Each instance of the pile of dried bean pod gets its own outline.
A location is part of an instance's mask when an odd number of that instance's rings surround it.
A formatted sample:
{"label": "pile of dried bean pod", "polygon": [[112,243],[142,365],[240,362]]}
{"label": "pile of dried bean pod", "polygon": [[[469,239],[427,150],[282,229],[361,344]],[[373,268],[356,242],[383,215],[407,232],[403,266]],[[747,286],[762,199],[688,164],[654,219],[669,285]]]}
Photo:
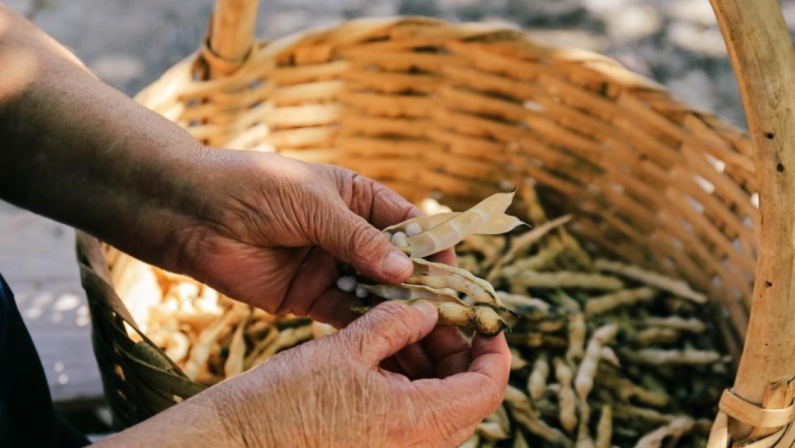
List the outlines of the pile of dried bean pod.
{"label": "pile of dried bean pod", "polygon": [[506,335],[514,356],[510,384],[501,409],[484,421],[463,447],[525,447],[529,446],[596,447],[704,447],[720,394],[731,382],[730,360],[719,352],[716,332],[708,317],[707,297],[691,289],[685,282],[616,261],[591,258],[565,229],[569,216],[548,220],[531,189],[522,191],[533,228],[510,238],[476,236],[468,238],[458,250],[459,266],[491,281],[504,303],[521,317],[505,318],[513,330]]}
{"label": "pile of dried bean pod", "polygon": [[[472,235],[457,247],[460,271],[445,274],[466,276],[469,272],[493,285],[497,296],[489,311],[503,305],[517,314],[500,313],[511,329],[506,333],[513,355],[511,381],[502,406],[480,424],[476,432],[462,447],[641,447],[704,446],[721,391],[730,384],[731,376],[729,361],[717,350],[717,336],[707,314],[706,298],[684,282],[620,262],[591,258],[565,229],[569,216],[548,220],[531,187],[518,192],[528,207],[532,229],[516,229],[510,236]],[[192,379],[209,386],[259,364],[280,351],[333,332],[333,328],[299,317],[277,317],[238,303],[190,279],[153,269],[152,286],[147,290],[147,306],[132,310],[140,326]],[[440,302],[477,308],[469,297],[445,291],[457,298]],[[355,284],[341,286],[361,295]],[[430,212],[445,212],[432,202]],[[377,292],[377,285],[367,285],[371,294]]]}

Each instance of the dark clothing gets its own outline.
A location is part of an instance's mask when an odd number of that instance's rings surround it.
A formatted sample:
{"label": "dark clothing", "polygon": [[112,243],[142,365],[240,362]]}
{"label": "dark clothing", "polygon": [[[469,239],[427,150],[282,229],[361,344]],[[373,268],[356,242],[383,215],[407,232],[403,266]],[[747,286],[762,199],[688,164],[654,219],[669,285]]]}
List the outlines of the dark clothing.
{"label": "dark clothing", "polygon": [[69,427],[54,410],[45,374],[34,345],[21,317],[10,289],[0,275],[0,448],[75,448],[89,445],[88,441]]}

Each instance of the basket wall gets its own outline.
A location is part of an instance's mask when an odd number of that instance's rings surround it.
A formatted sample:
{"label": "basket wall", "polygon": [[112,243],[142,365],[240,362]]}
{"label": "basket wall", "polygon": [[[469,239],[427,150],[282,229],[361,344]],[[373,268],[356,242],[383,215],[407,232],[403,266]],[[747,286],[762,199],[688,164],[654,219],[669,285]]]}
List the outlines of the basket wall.
{"label": "basket wall", "polygon": [[[553,209],[576,215],[570,229],[594,246],[589,249],[685,279],[710,295],[727,348],[738,360],[748,320],[760,224],[751,145],[743,132],[672,99],[664,87],[630,72],[606,57],[584,51],[539,46],[520,31],[482,24],[455,25],[424,18],[356,20],[331,29],[316,30],[257,45],[240,67],[233,68],[204,48],[178,65],[136,97],[139,102],[183,126],[198,139],[210,146],[276,152],[303,160],[341,164],[380,181],[415,201],[431,196],[455,208],[464,208],[495,192],[512,189],[517,182],[535,181]],[[130,259],[114,251],[107,261],[115,279]],[[229,74],[221,79],[204,80],[214,69]],[[119,295],[125,298],[130,281],[115,285]],[[107,307],[105,319],[119,316]]]}
{"label": "basket wall", "polygon": [[181,63],[138,96],[138,101],[187,128],[189,132],[210,146],[271,151],[305,160],[340,164],[379,180],[414,201],[431,196],[455,207],[464,207],[527,178],[542,186],[550,203],[561,211],[577,215],[571,229],[598,247],[591,248],[672,275],[682,277],[720,303],[741,338],[747,325],[760,221],[751,146],[743,132],[674,100],[664,88],[629,71],[608,58],[586,51],[539,46],[519,31],[481,24],[454,25],[430,19],[360,19],[332,29],[311,31],[258,46],[232,75],[210,81],[195,80],[220,61],[207,49]]}

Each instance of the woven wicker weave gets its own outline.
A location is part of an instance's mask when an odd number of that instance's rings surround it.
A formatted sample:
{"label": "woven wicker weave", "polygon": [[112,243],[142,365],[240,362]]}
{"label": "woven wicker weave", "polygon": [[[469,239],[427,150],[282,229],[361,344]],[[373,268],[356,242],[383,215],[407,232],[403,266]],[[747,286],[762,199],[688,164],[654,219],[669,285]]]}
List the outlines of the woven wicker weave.
{"label": "woven wicker weave", "polygon": [[[710,295],[726,347],[738,360],[749,319],[761,221],[752,146],[745,133],[673,99],[663,87],[628,71],[612,60],[590,52],[539,46],[520,31],[486,24],[451,24],[427,18],[361,19],[328,29],[312,30],[267,43],[256,44],[249,38],[256,2],[220,0],[215,16],[235,13],[234,6],[247,8],[231,25],[214,21],[211,41],[139,94],[136,100],[186,128],[195,137],[210,146],[275,152],[305,160],[340,164],[381,181],[413,201],[431,196],[455,208],[467,207],[486,196],[532,178],[550,204],[577,217],[571,228],[598,251],[681,278]],[[114,289],[125,297],[135,285],[137,261],[82,234],[79,239],[84,284],[92,304],[96,348],[108,397],[119,425],[129,426],[202,389],[188,380],[161,352],[132,346],[122,321],[133,324]],[[726,416],[721,414],[716,430],[725,432]],[[229,29],[244,30],[231,38],[221,39]],[[774,1],[765,7],[779,15]],[[143,351],[155,361],[142,363]]]}

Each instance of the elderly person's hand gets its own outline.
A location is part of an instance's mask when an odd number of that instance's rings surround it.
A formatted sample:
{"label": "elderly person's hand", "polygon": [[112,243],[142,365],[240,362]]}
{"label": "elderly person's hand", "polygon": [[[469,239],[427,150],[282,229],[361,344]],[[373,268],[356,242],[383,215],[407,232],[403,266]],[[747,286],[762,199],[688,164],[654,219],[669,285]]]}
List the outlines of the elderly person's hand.
{"label": "elderly person's hand", "polygon": [[423,379],[412,381],[404,376],[378,368],[380,362],[409,344],[425,337],[437,322],[435,308],[422,301],[409,306],[389,301],[375,308],[340,332],[281,353],[257,368],[208,390],[181,405],[195,409],[212,408],[218,417],[215,421],[198,420],[186,427],[174,427],[170,410],[119,435],[115,443],[142,440],[161,446],[182,446],[178,442],[162,444],[161,439],[151,439],[162,431],[178,433],[199,431],[193,439],[198,446],[213,446],[215,436],[238,441],[241,447],[454,447],[466,439],[481,420],[499,406],[507,383],[510,366],[510,354],[503,335],[490,338],[475,336],[472,350],[473,361],[464,372],[441,379]]}
{"label": "elderly person's hand", "polygon": [[[341,261],[382,283],[398,283],[411,274],[411,264],[377,230],[417,214],[415,208],[381,185],[340,168],[299,162],[271,154],[206,148],[184,130],[96,80],[64,48],[0,4],[0,198],[86,231],[145,261],[198,278],[230,296],[273,312],[303,314],[342,327],[357,317],[351,310],[356,298],[333,288]],[[474,339],[472,348],[455,327],[435,327],[435,310],[387,302],[337,334],[280,354],[250,373],[229,380],[107,441],[115,446],[453,446],[468,436],[475,424],[498,405],[507,382],[510,356],[503,336]],[[451,250],[438,261],[452,262]]]}
{"label": "elderly person's hand", "polygon": [[234,298],[252,304],[272,313],[308,316],[339,326],[345,325],[355,317],[349,308],[359,304],[351,294],[342,294],[333,287],[340,274],[338,269],[340,262],[348,263],[365,275],[383,283],[398,284],[412,273],[412,262],[389,242],[378,229],[421,214],[416,208],[397,194],[380,184],[346,169],[330,165],[306,163],[274,154],[207,149],[202,164],[212,167],[193,187],[203,191],[202,210],[194,210],[192,223],[187,224],[176,238],[179,264],[174,267],[207,283]]}
{"label": "elderly person's hand", "polygon": [[[380,282],[398,284],[412,273],[412,262],[386,239],[378,229],[421,214],[416,208],[397,194],[379,183],[338,166],[300,162],[274,154],[202,148],[201,166],[192,179],[189,189],[202,192],[201,201],[194,202],[180,223],[169,250],[163,251],[159,245],[149,247],[158,250],[154,253],[143,251],[141,255],[157,264],[198,278],[231,297],[262,308],[272,313],[306,316],[341,327],[359,317],[351,308],[363,304],[354,296],[336,289],[340,262],[348,263],[364,274]],[[469,363],[469,345],[455,328],[446,327],[435,330],[427,340],[409,347],[384,365],[415,378],[461,373]],[[450,353],[448,369],[442,373],[435,369],[433,360],[441,357],[440,353]],[[456,257],[451,250],[438,254],[437,261],[453,263]]]}

